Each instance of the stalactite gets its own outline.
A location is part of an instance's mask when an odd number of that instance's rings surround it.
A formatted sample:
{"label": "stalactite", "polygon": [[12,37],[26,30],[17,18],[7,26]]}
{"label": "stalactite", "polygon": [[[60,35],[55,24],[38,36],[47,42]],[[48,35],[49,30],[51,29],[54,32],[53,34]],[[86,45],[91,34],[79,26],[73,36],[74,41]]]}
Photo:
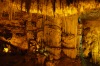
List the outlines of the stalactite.
{"label": "stalactite", "polygon": [[66,5],[68,5],[68,6],[74,2],[74,0],[66,0]]}
{"label": "stalactite", "polygon": [[0,1],[3,2],[3,0]]}
{"label": "stalactite", "polygon": [[12,0],[13,3],[15,0]]}
{"label": "stalactite", "polygon": [[27,13],[29,13],[31,5],[31,1],[33,0],[25,0],[25,7],[27,11]]}
{"label": "stalactite", "polygon": [[48,2],[49,0],[44,1],[46,2],[46,7],[48,4]]}
{"label": "stalactite", "polygon": [[55,6],[56,0],[52,0],[52,1],[53,13],[55,13],[55,8],[56,10]]}
{"label": "stalactite", "polygon": [[60,10],[62,5],[62,0],[60,0]]}
{"label": "stalactite", "polygon": [[21,10],[22,12],[22,8],[23,6],[24,0],[21,0]]}
{"label": "stalactite", "polygon": [[62,3],[61,10],[62,8],[62,12],[63,14],[63,10],[65,6],[66,0],[62,0],[61,3]]}
{"label": "stalactite", "polygon": [[100,2],[100,0],[95,0],[96,2]]}
{"label": "stalactite", "polygon": [[9,20],[12,20],[12,10],[11,5],[12,7],[12,3],[13,2],[9,1],[9,7],[10,5],[9,14]]}
{"label": "stalactite", "polygon": [[39,11],[39,2],[41,1],[37,0],[37,11]]}
{"label": "stalactite", "polygon": [[76,8],[78,8],[78,6],[79,0],[75,0],[74,3],[73,3]]}
{"label": "stalactite", "polygon": [[40,0],[39,3],[40,4],[39,7],[40,12],[42,13],[43,4],[43,0]]}
{"label": "stalactite", "polygon": [[46,21],[47,19],[47,12],[48,0],[45,0],[47,1],[43,0],[45,1],[46,4]]}

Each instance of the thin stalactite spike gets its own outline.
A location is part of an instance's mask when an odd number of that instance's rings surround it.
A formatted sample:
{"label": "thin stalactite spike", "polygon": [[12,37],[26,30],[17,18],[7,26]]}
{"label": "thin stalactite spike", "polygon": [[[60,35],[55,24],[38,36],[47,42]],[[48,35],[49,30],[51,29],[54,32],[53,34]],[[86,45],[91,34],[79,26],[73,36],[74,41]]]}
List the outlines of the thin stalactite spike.
{"label": "thin stalactite spike", "polygon": [[74,2],[74,0],[66,0],[66,5],[68,5],[68,6]]}
{"label": "thin stalactite spike", "polygon": [[55,14],[56,6],[55,8],[56,0],[52,0],[52,7],[54,15],[55,18]]}
{"label": "thin stalactite spike", "polygon": [[60,10],[62,6],[62,0],[60,0]]}
{"label": "thin stalactite spike", "polygon": [[12,0],[13,3],[15,0]]}
{"label": "thin stalactite spike", "polygon": [[39,2],[41,1],[37,0],[37,11],[39,11]]}
{"label": "thin stalactite spike", "polygon": [[22,12],[22,8],[23,6],[24,0],[21,0],[21,10]]}
{"label": "thin stalactite spike", "polygon": [[47,19],[47,12],[48,0],[45,1],[46,7],[46,21]]}
{"label": "thin stalactite spike", "polygon": [[25,0],[25,7],[27,11],[27,13],[29,13],[31,5],[31,1],[33,0]]}

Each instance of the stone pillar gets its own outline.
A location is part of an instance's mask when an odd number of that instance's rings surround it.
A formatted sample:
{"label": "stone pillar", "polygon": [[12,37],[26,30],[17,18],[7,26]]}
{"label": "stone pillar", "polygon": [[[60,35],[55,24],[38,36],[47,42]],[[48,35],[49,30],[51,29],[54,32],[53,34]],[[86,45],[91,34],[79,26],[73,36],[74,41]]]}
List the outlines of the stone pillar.
{"label": "stone pillar", "polygon": [[54,17],[56,18],[50,18],[48,17],[46,22],[45,20],[44,27],[44,40],[46,48],[46,50],[50,53],[50,57],[52,57],[52,58],[57,60],[58,59],[60,58],[61,46],[61,32],[62,34],[61,29],[61,20],[59,16]]}
{"label": "stone pillar", "polygon": [[70,57],[71,58],[76,58],[77,54],[77,25],[78,21],[77,23],[78,16],[77,15],[74,15],[70,16],[67,17],[66,15],[63,20],[65,22],[62,22],[64,26],[62,26],[62,31],[63,29],[62,36],[62,43],[61,46],[62,44],[62,49],[66,56]]}

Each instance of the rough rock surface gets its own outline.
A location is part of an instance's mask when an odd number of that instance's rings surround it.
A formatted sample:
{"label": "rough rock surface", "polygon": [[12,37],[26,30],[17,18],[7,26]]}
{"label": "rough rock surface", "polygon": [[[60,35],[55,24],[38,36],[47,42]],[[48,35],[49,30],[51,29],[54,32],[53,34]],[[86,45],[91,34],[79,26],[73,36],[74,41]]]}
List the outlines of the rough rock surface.
{"label": "rough rock surface", "polygon": [[100,59],[99,56],[99,49],[100,51],[99,47],[100,43],[99,45],[99,40],[100,36],[99,38],[100,31],[100,27],[99,24],[100,26],[99,20],[96,20],[92,21],[87,21],[82,23],[84,23],[83,32],[83,44],[84,54],[85,56],[89,56],[90,51],[92,54],[92,58],[95,63],[100,61],[98,60]]}

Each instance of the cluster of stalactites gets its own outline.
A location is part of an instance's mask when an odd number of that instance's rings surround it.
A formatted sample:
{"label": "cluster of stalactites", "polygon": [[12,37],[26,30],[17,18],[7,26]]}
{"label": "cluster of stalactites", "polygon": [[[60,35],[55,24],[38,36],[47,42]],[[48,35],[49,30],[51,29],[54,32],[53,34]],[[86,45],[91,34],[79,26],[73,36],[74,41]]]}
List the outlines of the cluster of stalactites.
{"label": "cluster of stalactites", "polygon": [[[30,4],[34,4],[36,1],[37,5],[37,10],[39,11],[40,10],[41,2],[43,2],[47,7],[50,2],[51,2],[52,6],[52,10],[54,14],[56,10],[56,5],[59,1],[60,3],[59,2],[60,7],[59,5],[60,9],[65,7],[66,6],[70,6],[72,4],[77,8],[78,8],[78,4],[81,2],[92,1],[94,1],[98,3],[100,2],[100,0],[10,0],[12,2],[18,2],[19,1],[20,3],[20,7],[22,12],[23,4],[25,4],[25,6],[24,6],[26,11],[29,13],[31,9],[32,5]],[[0,0],[0,2],[3,2],[7,0],[5,0]]]}
{"label": "cluster of stalactites", "polygon": [[[39,11],[39,4],[40,0],[21,0],[21,9],[22,11],[22,6],[25,1],[25,7],[28,13],[29,13],[30,7],[31,7],[31,3],[34,3],[32,2],[37,1],[37,6],[38,4],[37,8]],[[68,7],[70,4],[74,4],[79,2],[80,0],[63,0],[59,0],[60,2],[60,8],[62,8],[63,1]],[[52,4],[53,13],[54,11],[55,13],[56,8],[55,5],[58,0],[52,0],[51,0]],[[49,0],[44,0],[47,4],[48,5]],[[83,0],[81,0],[81,1],[85,1]]]}
{"label": "cluster of stalactites", "polygon": [[[46,2],[45,3],[48,5],[49,2],[51,1],[52,5],[52,9],[54,14],[56,10],[56,5],[57,1],[61,2],[60,3],[60,8],[63,8],[63,4],[66,4],[66,6],[70,6],[70,4],[74,4],[75,7],[78,7],[78,3],[80,2],[84,2],[89,0],[44,0],[42,0]],[[31,7],[31,3],[35,3],[33,2],[37,1],[37,10],[39,10],[39,5],[40,7],[39,2],[40,4],[41,0],[21,0],[21,9],[22,7],[23,2],[25,2],[25,7],[27,11],[28,12],[29,12]],[[100,0],[93,0],[96,2],[100,2]]]}

